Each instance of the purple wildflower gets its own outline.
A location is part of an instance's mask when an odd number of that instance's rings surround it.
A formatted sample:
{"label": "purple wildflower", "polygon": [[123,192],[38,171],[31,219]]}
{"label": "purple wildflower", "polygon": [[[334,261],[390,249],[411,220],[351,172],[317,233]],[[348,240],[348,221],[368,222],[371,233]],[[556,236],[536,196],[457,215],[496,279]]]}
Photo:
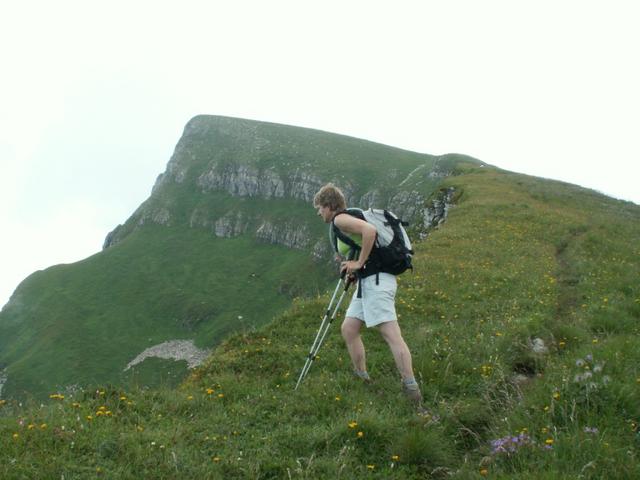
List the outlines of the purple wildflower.
{"label": "purple wildflower", "polygon": [[528,434],[523,432],[516,436],[512,436],[510,435],[491,441],[492,451],[492,455],[504,453],[509,454],[517,452],[519,448],[532,444],[531,439]]}

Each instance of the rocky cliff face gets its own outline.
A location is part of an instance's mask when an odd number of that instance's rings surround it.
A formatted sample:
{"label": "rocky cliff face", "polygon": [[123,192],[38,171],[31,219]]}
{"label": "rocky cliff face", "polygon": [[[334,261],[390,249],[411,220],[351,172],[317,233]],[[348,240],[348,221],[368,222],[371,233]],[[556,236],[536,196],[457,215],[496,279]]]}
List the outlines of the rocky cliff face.
{"label": "rocky cliff face", "polygon": [[249,217],[241,211],[231,211],[214,221],[210,220],[205,216],[201,217],[197,211],[192,216],[191,227],[205,228],[211,231],[215,236],[223,238],[230,238],[249,233],[259,240],[268,243],[277,244],[296,249],[304,249],[308,247],[311,241],[311,236],[306,225],[298,225],[293,223],[275,224],[258,216]]}
{"label": "rocky cliff face", "polygon": [[427,235],[429,230],[435,228],[444,223],[447,217],[449,209],[453,206],[453,201],[455,193],[455,189],[450,187],[439,191],[431,201],[425,207],[422,211],[422,216],[423,228],[420,233],[420,237],[423,238]]}
{"label": "rocky cliff face", "polygon": [[218,237],[229,238],[241,235],[247,232],[250,222],[242,212],[230,212],[217,220],[214,224],[213,230],[215,235]]}
{"label": "rocky cliff face", "polygon": [[0,398],[2,398],[2,390],[4,386],[4,385],[8,379],[8,375],[5,370],[0,370]]}
{"label": "rocky cliff face", "polygon": [[[202,193],[213,191],[224,191],[235,197],[257,197],[266,200],[277,198],[289,198],[305,202],[311,210],[312,198],[325,181],[311,174],[299,171],[285,177],[273,172],[260,172],[256,169],[244,165],[236,168],[212,168],[198,177],[197,184]],[[206,209],[198,207],[191,214],[188,225],[192,228],[203,228],[222,238],[230,238],[249,233],[261,241],[297,249],[305,249],[314,244],[314,257],[323,257],[327,253],[314,242],[308,226],[290,223],[276,224],[263,218],[259,215],[249,215],[235,208],[216,218],[211,216]],[[372,190],[359,197],[350,194],[349,205],[357,205],[361,208],[385,208],[392,211],[421,230],[425,231],[442,223],[445,219],[453,197],[453,190],[442,192],[428,204],[423,194],[417,191],[400,191],[385,201],[383,194],[377,190]],[[136,225],[141,226],[148,222],[163,225],[172,225],[172,212],[166,207],[149,207],[136,211]],[[106,248],[117,243],[119,226],[106,237],[104,247]],[[161,182],[167,182],[169,177],[164,176]],[[317,220],[310,212],[310,221]]]}
{"label": "rocky cliff face", "polygon": [[218,190],[225,191],[234,196],[245,197],[243,196],[256,197],[261,197],[267,199],[285,197],[285,187],[283,179],[274,172],[268,170],[260,172],[256,169],[246,165],[235,165],[223,167],[216,165],[208,171],[202,174],[198,179],[197,184],[200,189],[205,192],[213,190]]}
{"label": "rocky cliff face", "polygon": [[307,227],[304,225],[298,225],[291,223],[280,224],[276,225],[265,220],[258,228],[255,233],[256,238],[267,243],[283,245],[290,248],[303,249],[307,247],[311,240]]}
{"label": "rocky cliff face", "polygon": [[[426,182],[430,185],[451,174],[448,161],[426,160],[401,178],[392,161],[387,177],[376,181],[383,186],[363,192],[355,182],[359,179],[346,179],[342,176],[328,173],[324,177],[314,171],[313,161],[297,158],[298,154],[307,146],[314,156],[339,157],[346,154],[331,150],[332,144],[318,140],[318,134],[309,134],[308,146],[304,142],[307,138],[293,140],[288,136],[262,131],[259,123],[250,121],[197,117],[188,123],[164,173],[158,177],[149,200],[138,209],[124,226],[120,225],[105,238],[104,249],[114,245],[135,229],[149,223],[169,226],[187,224],[189,228],[206,229],[217,237],[230,238],[242,235],[251,235],[260,241],[277,244],[296,249],[312,249],[314,257],[323,257],[328,254],[320,245],[326,243],[326,238],[318,238],[318,228],[312,225],[317,220],[311,211],[303,224],[274,219],[267,215],[270,208],[269,201],[290,202],[293,209],[310,209],[313,197],[322,185],[332,181],[341,187],[349,205],[364,208],[386,208],[421,230],[426,230],[444,219],[451,196],[444,196],[427,205],[427,197],[432,193],[420,185]],[[264,200],[264,212],[244,208],[241,202],[222,211],[212,208],[204,199],[213,194],[222,192],[238,199]],[[176,212],[173,199],[166,198],[165,192],[181,190],[192,196],[190,212]]]}

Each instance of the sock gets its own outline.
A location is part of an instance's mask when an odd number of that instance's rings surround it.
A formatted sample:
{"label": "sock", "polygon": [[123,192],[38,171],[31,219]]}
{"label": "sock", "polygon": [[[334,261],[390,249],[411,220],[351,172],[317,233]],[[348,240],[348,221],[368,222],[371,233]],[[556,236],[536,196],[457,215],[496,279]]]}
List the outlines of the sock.
{"label": "sock", "polygon": [[364,371],[354,370],[355,375],[365,380],[371,380],[367,371]]}
{"label": "sock", "polygon": [[403,384],[408,387],[418,387],[418,385],[414,377],[412,377],[403,380]]}

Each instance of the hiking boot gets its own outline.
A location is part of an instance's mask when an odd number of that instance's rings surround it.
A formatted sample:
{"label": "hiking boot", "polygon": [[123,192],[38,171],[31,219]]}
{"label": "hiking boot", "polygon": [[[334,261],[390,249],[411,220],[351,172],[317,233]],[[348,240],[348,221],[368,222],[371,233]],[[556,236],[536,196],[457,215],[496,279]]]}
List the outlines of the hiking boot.
{"label": "hiking boot", "polygon": [[353,370],[353,374],[358,378],[365,382],[365,383],[370,384],[372,381],[367,371],[363,371]]}
{"label": "hiking boot", "polygon": [[431,411],[423,405],[423,398],[417,383],[414,379],[413,381],[403,382],[402,390],[405,395],[414,405],[418,415],[425,418],[430,423],[438,423],[440,419],[439,416]]}
{"label": "hiking boot", "polygon": [[423,398],[418,385],[415,381],[409,383],[403,382],[402,390],[406,397],[413,403],[417,406],[421,406]]}

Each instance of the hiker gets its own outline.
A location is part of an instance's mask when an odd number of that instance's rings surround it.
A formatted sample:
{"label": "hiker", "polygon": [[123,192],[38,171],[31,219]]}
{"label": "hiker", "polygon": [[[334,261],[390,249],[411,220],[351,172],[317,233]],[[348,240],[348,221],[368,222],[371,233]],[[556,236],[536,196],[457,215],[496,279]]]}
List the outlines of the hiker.
{"label": "hiker", "polygon": [[358,259],[345,259],[346,249],[340,249],[343,257],[340,267],[341,272],[358,279],[358,287],[354,293],[341,327],[341,331],[354,367],[354,374],[367,383],[371,380],[366,368],[365,349],[360,334],[360,329],[364,325],[369,328],[376,327],[389,346],[402,380],[403,393],[421,409],[422,396],[413,372],[411,354],[402,336],[395,309],[395,297],[397,286],[395,274],[374,271],[374,267],[368,262],[376,241],[377,231],[375,226],[364,220],[346,213],[345,197],[340,189],[330,183],[322,187],[316,194],[313,201],[318,214],[327,225],[333,223],[339,231],[353,239],[360,247]]}

